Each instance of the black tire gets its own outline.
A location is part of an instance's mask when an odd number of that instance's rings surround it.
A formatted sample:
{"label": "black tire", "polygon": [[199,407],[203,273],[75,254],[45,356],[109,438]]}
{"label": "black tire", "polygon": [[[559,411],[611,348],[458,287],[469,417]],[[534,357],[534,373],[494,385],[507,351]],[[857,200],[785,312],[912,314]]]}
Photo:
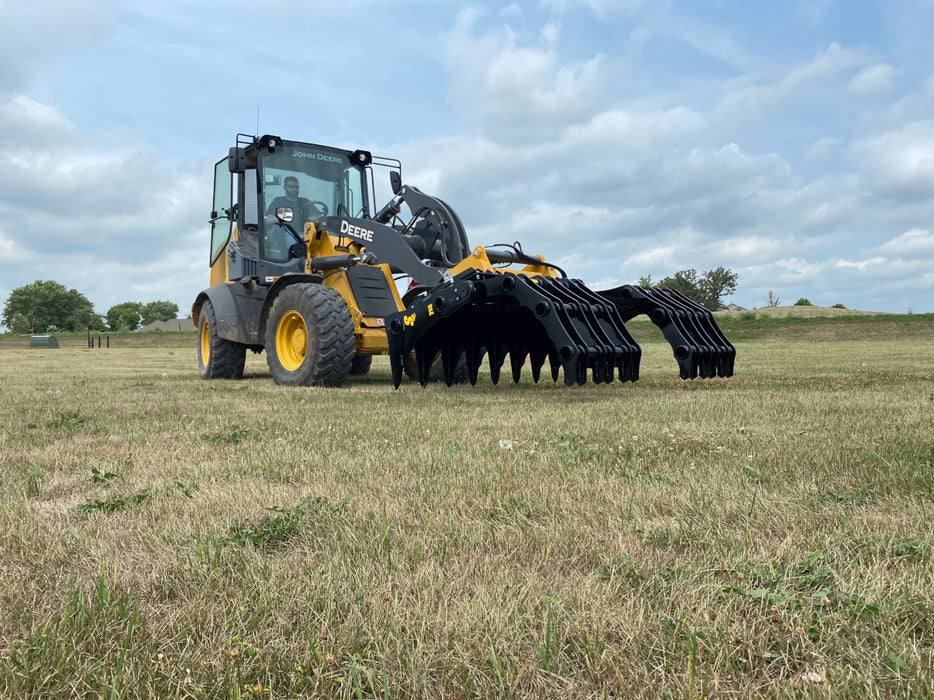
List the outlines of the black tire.
{"label": "black tire", "polygon": [[218,337],[217,324],[211,301],[205,301],[201,308],[199,316],[198,351],[199,372],[202,379],[238,379],[242,377],[245,363],[246,345]]}
{"label": "black tire", "polygon": [[[429,370],[428,381],[430,383],[445,382],[443,363],[439,352],[434,359]],[[452,384],[463,384],[469,382],[469,373],[465,356],[462,354],[455,368]],[[406,358],[403,366],[405,374],[413,381],[418,381],[418,373],[414,350]]]}
{"label": "black tire", "polygon": [[360,376],[368,374],[371,368],[373,356],[369,355],[355,354],[353,358],[349,375]]}
{"label": "black tire", "polygon": [[340,294],[331,288],[316,284],[299,283],[286,287],[273,302],[265,329],[265,348],[270,371],[277,384],[296,386],[340,386],[349,374],[354,356],[354,326],[349,309]]}

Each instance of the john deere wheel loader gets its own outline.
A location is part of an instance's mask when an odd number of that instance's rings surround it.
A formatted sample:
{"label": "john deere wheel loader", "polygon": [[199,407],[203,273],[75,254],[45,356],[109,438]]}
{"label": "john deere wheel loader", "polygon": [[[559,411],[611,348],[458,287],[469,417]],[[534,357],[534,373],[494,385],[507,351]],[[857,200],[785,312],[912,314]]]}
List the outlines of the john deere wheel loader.
{"label": "john deere wheel loader", "polygon": [[[373,355],[389,354],[395,388],[406,374],[424,385],[431,380],[476,382],[483,357],[488,357],[491,380],[496,384],[507,356],[513,380],[517,382],[527,360],[536,383],[547,359],[553,381],[562,374],[566,385],[638,379],[641,350],[623,324],[638,314],[647,314],[669,341],[683,378],[732,376],[735,352],[708,311],[675,291],[626,285],[597,293],[539,256],[526,255],[519,244],[471,248],[459,217],[445,202],[402,183],[401,163],[360,150],[350,151],[267,136],[239,136],[227,156],[215,165],[214,203],[211,219],[210,287],[198,294],[191,311],[198,333],[199,372],[204,379],[242,377],[246,351],[265,351],[271,375],[278,384],[338,386],[350,375],[367,373]],[[378,211],[374,208],[375,168],[387,168],[394,197]],[[396,278],[411,281],[407,293],[399,295]]]}

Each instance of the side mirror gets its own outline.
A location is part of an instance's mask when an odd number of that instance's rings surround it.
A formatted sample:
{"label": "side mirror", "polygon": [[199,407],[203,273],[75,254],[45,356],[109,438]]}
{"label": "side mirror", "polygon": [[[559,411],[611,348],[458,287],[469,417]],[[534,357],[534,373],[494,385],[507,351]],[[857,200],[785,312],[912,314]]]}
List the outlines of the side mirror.
{"label": "side mirror", "polygon": [[289,247],[289,254],[290,258],[303,258],[306,256],[307,248],[305,243],[295,243]]}
{"label": "side mirror", "polygon": [[244,173],[246,169],[246,152],[245,148],[234,147],[229,149],[228,164],[229,172],[237,174]]}
{"label": "side mirror", "polygon": [[288,223],[293,221],[293,216],[294,216],[292,208],[288,207],[277,207],[275,214],[277,219],[281,222]]}
{"label": "side mirror", "polygon": [[393,170],[389,172],[390,178],[391,187],[394,195],[399,195],[402,189],[402,182],[401,175],[397,170]]}

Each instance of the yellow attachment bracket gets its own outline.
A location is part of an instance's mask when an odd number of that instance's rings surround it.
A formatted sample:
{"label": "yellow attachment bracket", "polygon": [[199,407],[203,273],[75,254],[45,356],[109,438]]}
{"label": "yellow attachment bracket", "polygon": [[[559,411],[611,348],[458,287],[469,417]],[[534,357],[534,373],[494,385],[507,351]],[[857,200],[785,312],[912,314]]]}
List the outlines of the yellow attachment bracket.
{"label": "yellow attachment bracket", "polygon": [[[540,277],[558,278],[559,274],[555,269],[544,264],[527,264],[522,269],[494,267],[483,246],[476,246],[471,254],[449,270],[451,274],[456,275],[466,270],[479,270],[504,274],[522,274],[531,278]],[[539,260],[544,263],[544,256],[536,255]]]}

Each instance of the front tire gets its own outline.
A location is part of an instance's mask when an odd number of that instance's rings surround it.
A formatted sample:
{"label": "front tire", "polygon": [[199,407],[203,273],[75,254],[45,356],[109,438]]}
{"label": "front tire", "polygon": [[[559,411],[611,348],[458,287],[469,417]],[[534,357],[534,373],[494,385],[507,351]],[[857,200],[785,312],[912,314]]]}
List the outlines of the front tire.
{"label": "front tire", "polygon": [[265,347],[269,369],[276,383],[293,386],[340,386],[349,374],[354,356],[354,325],[348,308],[340,294],[331,288],[316,284],[299,283],[286,287],[273,302],[267,322],[265,334]]}
{"label": "front tire", "polygon": [[245,363],[246,346],[236,342],[218,337],[216,318],[210,301],[205,301],[201,309],[199,317],[199,335],[198,352],[199,372],[202,379],[238,379],[242,377]]}

